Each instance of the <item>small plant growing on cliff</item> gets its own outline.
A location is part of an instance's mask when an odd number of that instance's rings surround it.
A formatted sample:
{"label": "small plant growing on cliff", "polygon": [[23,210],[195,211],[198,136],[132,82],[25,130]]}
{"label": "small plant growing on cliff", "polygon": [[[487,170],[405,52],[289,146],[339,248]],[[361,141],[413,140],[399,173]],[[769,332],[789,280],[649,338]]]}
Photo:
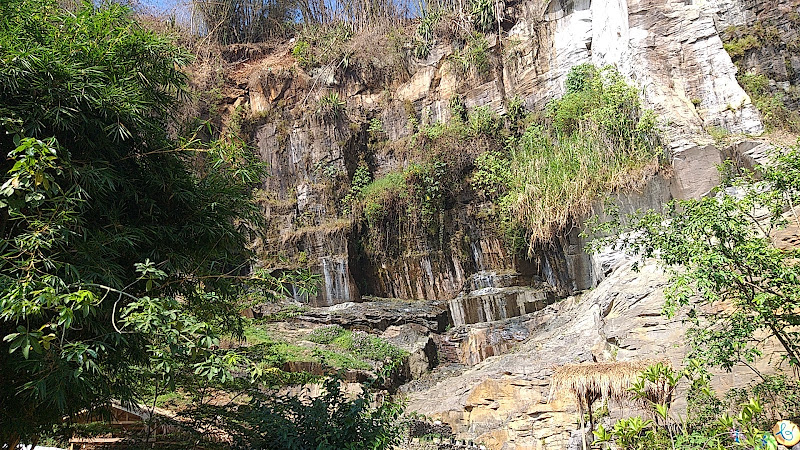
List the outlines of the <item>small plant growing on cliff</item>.
{"label": "small plant growing on cliff", "polygon": [[761,43],[757,36],[751,34],[746,35],[723,44],[724,48],[732,58],[744,56],[747,51],[760,47]]}
{"label": "small plant growing on cliff", "polygon": [[301,67],[307,70],[314,66],[314,56],[312,51],[311,46],[307,41],[302,40],[298,40],[292,49],[291,53]]}
{"label": "small plant growing on cliff", "polygon": [[750,95],[754,105],[762,115],[763,122],[768,131],[770,131],[781,128],[795,132],[800,131],[800,114],[787,108],[784,102],[784,94],[780,92],[770,93],[770,80],[765,75],[748,72],[738,77],[739,82],[746,92]]}
{"label": "small plant growing on cliff", "polygon": [[379,337],[371,335],[365,332],[355,331],[352,335],[352,350],[360,356],[375,361],[384,362],[389,361],[393,362],[398,361],[408,354],[406,352]]}
{"label": "small plant growing on cliff", "polygon": [[383,125],[380,119],[376,117],[371,119],[369,123],[368,132],[372,137],[376,137],[384,132]]}
{"label": "small plant growing on cliff", "polygon": [[341,98],[337,92],[330,92],[320,97],[317,112],[324,117],[339,118],[343,115],[345,107],[345,101]]}
{"label": "small plant growing on cliff", "polygon": [[449,61],[456,74],[460,76],[466,76],[472,72],[479,77],[483,77],[489,74],[491,67],[491,62],[489,56],[489,49],[488,42],[483,34],[477,33],[473,33],[468,37],[466,46],[460,50],[455,52],[449,57]]}
{"label": "small plant growing on cliff", "polygon": [[495,0],[470,0],[470,11],[475,29],[484,32],[489,32],[497,28],[497,16],[495,6]]}
{"label": "small plant growing on cliff", "polygon": [[366,164],[361,162],[356,169],[354,173],[349,191],[342,200],[343,212],[346,216],[353,212],[353,208],[362,200],[365,191],[372,181],[372,177]]}
{"label": "small plant growing on cliff", "polygon": [[486,198],[492,200],[496,199],[505,194],[509,187],[512,179],[510,163],[512,162],[502,153],[497,151],[489,151],[479,155],[476,159],[475,164],[476,168],[472,180],[472,186]]}
{"label": "small plant growing on cliff", "polygon": [[474,136],[481,135],[494,136],[500,131],[502,124],[498,116],[487,106],[474,108],[468,115],[468,131]]}
{"label": "small plant growing on cliff", "polygon": [[413,52],[415,57],[419,59],[424,59],[428,57],[435,41],[435,28],[442,16],[441,10],[432,10],[428,8],[423,10],[423,13],[417,28],[414,40],[414,48]]}

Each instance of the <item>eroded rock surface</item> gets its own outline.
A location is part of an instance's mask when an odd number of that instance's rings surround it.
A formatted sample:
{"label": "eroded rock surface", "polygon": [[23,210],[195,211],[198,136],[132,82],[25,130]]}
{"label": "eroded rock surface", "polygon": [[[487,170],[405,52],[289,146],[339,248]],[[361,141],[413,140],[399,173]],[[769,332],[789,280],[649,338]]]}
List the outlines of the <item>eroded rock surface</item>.
{"label": "eroded rock surface", "polygon": [[[480,360],[477,364],[457,375],[443,379],[432,385],[420,385],[417,391],[409,393],[409,409],[422,412],[451,425],[458,438],[483,442],[491,449],[565,449],[576,422],[575,401],[561,394],[548,403],[550,377],[554,368],[563,364],[596,361],[630,360],[648,358],[666,358],[679,367],[687,349],[682,345],[685,326],[679,317],[668,319],[661,315],[667,278],[659,268],[652,264],[645,265],[638,271],[634,271],[631,262],[625,262],[593,290],[550,306],[539,312],[507,322],[488,324],[466,331],[469,336],[485,335],[484,342],[492,342],[492,334],[501,335],[504,342],[515,342],[515,331],[522,341],[506,354],[483,358],[478,344],[467,344],[463,355],[469,363]],[[720,389],[743,386],[754,377],[748,368],[736,367],[733,372],[714,377]]]}
{"label": "eroded rock surface", "polygon": [[[705,195],[719,180],[714,167],[727,153],[716,147],[704,130],[714,127],[757,136],[763,128],[759,115],[735,79],[737,68],[723,48],[721,36],[727,26],[775,19],[792,8],[796,0],[776,8],[740,0],[718,0],[702,2],[662,0],[528,0],[507,2],[502,37],[487,35],[493,70],[464,80],[448,63],[455,50],[450,44],[438,43],[425,60],[412,60],[400,70],[370,75],[365,68],[337,79],[327,68],[305,71],[296,64],[288,44],[264,49],[243,46],[230,50],[226,57],[233,67],[228,80],[234,87],[226,110],[247,109],[254,118],[252,140],[272,174],[264,185],[263,207],[270,224],[267,239],[257,245],[267,254],[278,255],[289,265],[311,265],[324,279],[318,294],[307,300],[320,307],[359,300],[362,295],[399,298],[449,300],[461,294],[474,275],[484,272],[512,273],[550,285],[561,297],[594,286],[599,280],[577,237],[567,232],[525,259],[508,253],[497,230],[485,223],[479,200],[466,193],[442,215],[445,238],[435,244],[422,242],[391,257],[369,256],[359,244],[363,236],[343,211],[342,198],[360,160],[369,160],[375,176],[407,167],[414,157],[389,145],[376,151],[367,147],[369,120],[379,120],[384,138],[392,144],[411,137],[410,117],[425,125],[449,119],[449,100],[455,95],[462,96],[467,107],[487,106],[502,114],[510,98],[519,97],[530,107],[540,107],[564,92],[564,81],[570,68],[581,63],[612,64],[641,89],[645,104],[657,112],[675,168],[668,195],[683,198]],[[343,114],[334,120],[315,113],[322,90],[335,90],[345,103]],[[781,18],[777,29],[789,29],[792,20]]]}
{"label": "eroded rock surface", "polygon": [[443,332],[451,321],[446,306],[443,302],[429,301],[408,301],[388,299],[374,299],[361,303],[344,303],[328,307],[313,308],[302,315],[299,319],[306,322],[326,325],[335,324],[348,329],[362,330],[385,331],[391,326],[399,326],[409,324],[417,324],[432,332]]}

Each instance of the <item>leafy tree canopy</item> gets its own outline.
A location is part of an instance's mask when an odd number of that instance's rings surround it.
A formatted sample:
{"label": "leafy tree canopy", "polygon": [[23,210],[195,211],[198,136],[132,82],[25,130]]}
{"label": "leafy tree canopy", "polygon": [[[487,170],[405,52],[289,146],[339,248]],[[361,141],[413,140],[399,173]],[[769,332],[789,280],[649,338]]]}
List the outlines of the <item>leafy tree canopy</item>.
{"label": "leafy tree canopy", "polygon": [[56,0],[9,0],[0,2],[0,122],[6,132],[0,136],[0,149],[8,158],[0,161],[0,406],[0,446],[29,440],[63,417],[109,399],[135,400],[140,386],[156,383],[171,384],[177,367],[189,367],[197,376],[225,378],[237,360],[214,349],[220,333],[240,333],[237,299],[246,281],[272,295],[284,289],[284,281],[263,271],[250,273],[251,255],[246,246],[260,215],[250,197],[264,170],[239,142],[232,141],[204,143],[194,139],[172,139],[166,131],[187,83],[181,68],[191,57],[167,38],[140,27],[125,7],[113,4],[97,7],[89,1],[74,11],[61,10]]}
{"label": "leafy tree canopy", "polygon": [[678,307],[687,307],[689,317],[695,324],[689,335],[694,346],[693,355],[712,365],[728,369],[740,362],[751,363],[761,352],[763,342],[770,337],[777,341],[786,360],[794,366],[800,364],[800,270],[800,248],[783,243],[781,234],[795,237],[800,224],[795,207],[800,201],[800,149],[800,145],[775,153],[770,164],[758,168],[757,172],[730,178],[715,195],[700,199],[670,202],[664,213],[650,212],[621,217],[600,225],[596,230],[605,233],[609,237],[593,241],[596,247],[611,244],[647,258],[656,257],[670,270],[672,280],[666,292],[666,313],[673,314]]}

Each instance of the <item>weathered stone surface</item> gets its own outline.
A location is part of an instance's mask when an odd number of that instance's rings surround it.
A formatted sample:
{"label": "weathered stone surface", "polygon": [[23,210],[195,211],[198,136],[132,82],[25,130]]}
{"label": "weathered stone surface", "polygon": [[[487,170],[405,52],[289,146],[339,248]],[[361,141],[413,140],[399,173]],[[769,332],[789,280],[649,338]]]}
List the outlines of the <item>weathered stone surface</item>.
{"label": "weathered stone surface", "polygon": [[399,326],[390,326],[383,332],[381,336],[392,344],[408,352],[409,356],[401,369],[402,372],[401,377],[406,380],[417,379],[434,367],[438,361],[437,349],[433,339],[429,335],[431,331],[423,326],[415,324],[408,324]]}
{"label": "weathered stone surface", "polygon": [[724,0],[716,0],[710,3],[716,8],[718,20],[718,30],[727,42],[733,42],[746,36],[755,37],[758,44],[742,49],[744,54],[737,57],[737,64],[742,71],[766,76],[770,81],[769,92],[781,95],[783,102],[795,111],[800,104],[799,90],[800,86],[800,55],[796,52],[800,45],[800,0],[766,1]]}
{"label": "weathered stone surface", "polygon": [[[530,106],[540,106],[564,92],[565,77],[571,67],[585,62],[614,65],[641,89],[646,104],[656,111],[667,134],[666,144],[675,156],[675,177],[672,194],[682,198],[705,194],[717,178],[711,167],[720,160],[720,152],[711,145],[703,129],[714,125],[734,132],[761,133],[760,117],[736,81],[736,69],[724,49],[719,35],[726,24],[747,23],[768,13],[769,7],[752,5],[742,0],[718,0],[707,2],[678,2],[663,0],[528,0],[507,2],[506,35],[488,37],[494,68],[487,74],[469,79],[457,76],[448,59],[455,50],[449,45],[436,45],[425,61],[411,61],[408,73],[395,79],[366,80],[357,75],[331,80],[325,73],[306,74],[295,66],[288,47],[269,49],[243,47],[231,52],[230,61],[237,64],[232,76],[257,121],[254,142],[273,173],[264,186],[264,209],[270,223],[269,237],[258,245],[268,253],[310,264],[325,280],[317,296],[308,300],[318,306],[358,300],[361,295],[443,300],[456,298],[472,275],[483,271],[511,272],[549,283],[561,296],[594,286],[600,278],[575,233],[560,237],[524,262],[507,253],[496,231],[483,225],[476,200],[469,197],[445,212],[445,228],[453,240],[432,245],[420,243],[419,248],[393,258],[368,258],[356,244],[362,238],[342,213],[341,196],[360,159],[368,156],[376,176],[404,168],[411,162],[409,154],[391,149],[365,156],[368,119],[379,118],[386,138],[393,143],[411,137],[410,117],[424,124],[449,119],[449,98],[460,93],[468,107],[487,106],[502,114],[508,99],[516,95]],[[332,84],[346,102],[346,113],[337,119],[323,118],[315,112],[323,87]]]}
{"label": "weathered stone surface", "polygon": [[672,181],[672,191],[673,197],[681,199],[698,198],[705,196],[715,187],[719,185],[720,175],[718,168],[724,161],[721,152],[713,145],[702,146],[690,145],[689,147],[675,150],[672,162],[675,175]]}
{"label": "weathered stone surface", "polygon": [[528,287],[493,287],[489,286],[452,299],[448,303],[453,323],[456,325],[460,325],[494,321],[519,316],[537,311],[555,301],[555,294],[552,289],[545,287],[536,288]]}
{"label": "weathered stone surface", "polygon": [[375,299],[377,300],[361,303],[348,302],[328,307],[314,308],[300,316],[299,319],[310,323],[323,324],[337,324],[349,329],[375,330],[384,331],[391,326],[399,326],[407,324],[417,324],[432,332],[443,332],[449,324],[449,315],[445,305],[439,302],[429,301],[409,301],[385,299]]}
{"label": "weathered stone surface", "polygon": [[[571,399],[559,394],[548,403],[550,377],[554,368],[563,364],[592,361],[628,360],[654,357],[665,358],[679,367],[686,349],[682,344],[685,327],[680,318],[668,319],[660,314],[664,299],[663,292],[667,279],[660,269],[651,264],[644,265],[639,272],[633,271],[629,261],[613,272],[595,289],[581,296],[568,299],[525,317],[515,318],[507,329],[528,330],[529,336],[506,354],[486,358],[473,367],[456,376],[444,379],[433,385],[418,385],[420,390],[410,393],[409,409],[423,412],[451,425],[458,438],[485,442],[490,449],[555,449],[567,447],[576,419],[575,405]],[[721,374],[714,379],[719,388],[740,387],[754,378],[749,369],[737,366],[731,374]],[[483,334],[490,343],[492,330],[503,330],[503,324],[482,325],[468,332],[477,337]],[[612,406],[612,415],[620,413]],[[637,411],[627,408],[628,413]],[[474,348],[481,345],[469,344]]]}

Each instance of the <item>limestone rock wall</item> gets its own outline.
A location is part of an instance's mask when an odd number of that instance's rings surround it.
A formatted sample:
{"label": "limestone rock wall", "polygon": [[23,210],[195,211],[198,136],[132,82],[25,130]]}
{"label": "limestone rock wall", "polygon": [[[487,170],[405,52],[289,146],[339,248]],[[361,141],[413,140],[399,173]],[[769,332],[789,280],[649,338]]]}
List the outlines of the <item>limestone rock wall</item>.
{"label": "limestone rock wall", "polygon": [[770,1],[717,0],[718,28],[723,37],[729,44],[733,44],[738,40],[746,37],[755,38],[752,45],[740,46],[741,55],[736,55],[735,61],[741,72],[765,75],[770,81],[770,91],[781,95],[783,103],[796,110],[800,104],[800,34],[800,0]]}
{"label": "limestone rock wall", "polygon": [[[769,9],[741,0],[687,1],[655,0],[529,0],[508,2],[503,36],[488,35],[493,71],[467,80],[456,75],[447,60],[454,50],[450,45],[437,45],[426,60],[412,60],[406,71],[394,78],[367,79],[357,72],[341,78],[321,68],[307,73],[295,63],[288,44],[262,53],[237,51],[230,56],[234,68],[229,77],[241,94],[229,107],[246,109],[252,118],[252,138],[273,174],[264,185],[263,209],[270,222],[270,236],[260,244],[265,259],[280,264],[312,265],[325,282],[312,304],[327,305],[359,300],[362,295],[405,298],[452,299],[461,294],[472,275],[486,271],[512,272],[549,285],[562,296],[590,287],[603,278],[595,263],[584,254],[577,233],[562,235],[528,259],[509,254],[499,237],[481,218],[474,198],[464,196],[444,214],[448,239],[435,245],[425,242],[395,258],[371,258],[359,246],[360,232],[343,211],[342,201],[359,160],[367,160],[376,177],[411,164],[411,155],[391,146],[375,152],[368,147],[368,121],[379,118],[387,141],[397,142],[411,135],[410,116],[425,124],[448,119],[450,97],[461,94],[467,107],[488,106],[503,114],[508,99],[516,95],[531,107],[542,107],[548,100],[563,93],[566,74],[572,66],[586,62],[615,66],[641,88],[645,103],[660,116],[674,164],[674,179],[654,181],[658,186],[645,195],[655,207],[671,197],[694,197],[706,194],[718,181],[714,167],[723,157],[703,129],[719,125],[733,132],[759,134],[763,128],[757,112],[735,78],[737,68],[723,48],[719,29],[729,23],[745,22]],[[317,103],[323,92],[337,92],[346,105],[343,113],[333,118],[320,113]]]}

